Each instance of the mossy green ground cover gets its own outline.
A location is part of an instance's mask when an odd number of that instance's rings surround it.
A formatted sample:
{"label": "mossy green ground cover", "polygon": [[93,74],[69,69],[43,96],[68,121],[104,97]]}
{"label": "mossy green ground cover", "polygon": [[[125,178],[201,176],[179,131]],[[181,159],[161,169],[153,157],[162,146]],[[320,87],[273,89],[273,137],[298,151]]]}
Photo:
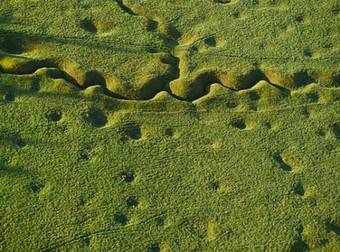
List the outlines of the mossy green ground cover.
{"label": "mossy green ground cover", "polygon": [[340,118],[339,3],[335,1],[227,1],[199,0],[177,1],[106,1],[34,1],[2,0],[0,9],[0,251],[315,251],[340,251],[340,188]]}

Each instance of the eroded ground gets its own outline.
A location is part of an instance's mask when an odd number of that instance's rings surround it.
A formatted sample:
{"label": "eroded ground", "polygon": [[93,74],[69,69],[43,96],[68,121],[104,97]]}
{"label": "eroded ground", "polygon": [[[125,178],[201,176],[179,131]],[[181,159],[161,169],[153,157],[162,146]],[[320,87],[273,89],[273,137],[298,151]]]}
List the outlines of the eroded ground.
{"label": "eroded ground", "polygon": [[96,1],[33,1],[3,0],[0,9],[0,250],[7,251],[106,251],[336,251],[340,249],[339,182],[340,155],[339,4],[335,1],[214,1],[210,0],[166,1],[138,0]]}

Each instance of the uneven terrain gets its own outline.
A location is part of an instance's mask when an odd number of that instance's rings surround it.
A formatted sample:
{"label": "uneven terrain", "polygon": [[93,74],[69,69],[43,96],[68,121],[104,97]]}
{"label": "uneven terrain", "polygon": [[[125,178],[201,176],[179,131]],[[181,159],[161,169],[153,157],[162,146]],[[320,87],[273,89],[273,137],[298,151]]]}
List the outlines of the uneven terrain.
{"label": "uneven terrain", "polygon": [[339,1],[243,0],[108,0],[88,1],[1,0],[0,9],[0,251],[317,251],[340,251],[340,246],[340,42]]}

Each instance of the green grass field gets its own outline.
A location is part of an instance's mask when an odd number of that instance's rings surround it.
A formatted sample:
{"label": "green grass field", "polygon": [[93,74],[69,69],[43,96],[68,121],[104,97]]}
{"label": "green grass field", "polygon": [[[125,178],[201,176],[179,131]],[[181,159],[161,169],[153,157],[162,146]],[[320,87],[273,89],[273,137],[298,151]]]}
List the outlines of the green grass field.
{"label": "green grass field", "polygon": [[0,251],[275,251],[340,251],[340,3],[336,0],[319,1],[311,0],[63,0],[2,0],[0,4]]}

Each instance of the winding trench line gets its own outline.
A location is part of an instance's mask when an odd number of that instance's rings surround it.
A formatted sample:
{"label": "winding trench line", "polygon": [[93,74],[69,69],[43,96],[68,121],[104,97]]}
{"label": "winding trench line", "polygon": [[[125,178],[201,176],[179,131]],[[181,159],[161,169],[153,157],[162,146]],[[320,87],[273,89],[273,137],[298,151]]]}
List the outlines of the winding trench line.
{"label": "winding trench line", "polygon": [[[173,93],[170,87],[171,82],[182,79],[181,68],[186,65],[178,54],[184,47],[189,49],[192,44],[188,45],[187,44],[183,45],[179,44],[180,34],[175,27],[170,26],[163,20],[155,14],[149,11],[143,9],[142,5],[128,6],[124,0],[115,0],[120,9],[127,14],[133,17],[139,16],[145,18],[153,25],[153,29],[149,32],[158,32],[164,41],[164,50],[159,51],[168,54],[170,59],[164,61],[163,63],[171,66],[172,70],[170,74],[157,77],[165,84],[155,93],[151,94],[151,98],[143,99],[131,99],[110,91],[105,85],[101,85],[105,95],[118,99],[125,100],[141,100],[143,101],[151,99],[160,92],[165,91],[170,95],[178,100],[190,102],[193,102],[209,94],[210,85],[215,83],[225,88],[235,92],[248,89],[256,85],[259,81],[264,80],[277,89],[282,92],[290,93],[290,90],[275,84],[271,83],[265,75],[261,72],[261,78],[256,77],[256,80],[250,85],[236,89],[223,85],[216,74],[212,72],[203,73],[196,77],[192,82],[196,82],[197,86],[201,87],[204,91],[187,98],[179,97]],[[76,79],[59,67],[57,63],[52,60],[32,60],[24,63],[24,67],[22,69],[19,67],[15,70],[6,71],[0,67],[0,73],[18,75],[30,75],[34,74],[39,70],[45,68],[52,68],[58,72],[58,76],[47,76],[55,79],[58,78],[63,79],[79,90],[83,90],[88,87],[98,85],[98,83],[91,83],[85,87],[76,81]],[[224,57],[240,57],[236,55],[227,55]],[[200,40],[192,42],[195,43]],[[10,56],[13,54],[6,54]]]}
{"label": "winding trench line", "polygon": [[[225,86],[220,83],[212,81],[209,81],[205,84],[204,84],[207,91],[203,94],[194,99],[186,99],[175,95],[170,92],[170,88],[165,90],[162,90],[153,95],[150,99],[131,99],[120,95],[109,90],[106,86],[100,85],[102,88],[104,94],[108,96],[119,100],[132,101],[147,101],[152,99],[160,93],[165,91],[171,96],[175,99],[186,102],[194,103],[198,100],[210,94],[209,89],[212,84],[216,84],[225,89],[230,90],[234,92],[251,89],[252,87],[241,89],[234,89],[230,87]],[[0,68],[0,74],[19,76],[34,76],[38,71],[46,69],[52,69],[57,71],[59,75],[55,76],[46,74],[46,76],[52,79],[61,79],[72,85],[75,88],[82,91],[90,87],[97,86],[96,84],[85,86],[80,85],[73,77],[66,72],[57,67],[52,67],[49,65],[44,66],[40,66],[29,71],[21,72],[6,72]],[[271,85],[282,92],[289,92],[291,91],[286,89],[277,85],[271,83],[266,80],[270,86]]]}

